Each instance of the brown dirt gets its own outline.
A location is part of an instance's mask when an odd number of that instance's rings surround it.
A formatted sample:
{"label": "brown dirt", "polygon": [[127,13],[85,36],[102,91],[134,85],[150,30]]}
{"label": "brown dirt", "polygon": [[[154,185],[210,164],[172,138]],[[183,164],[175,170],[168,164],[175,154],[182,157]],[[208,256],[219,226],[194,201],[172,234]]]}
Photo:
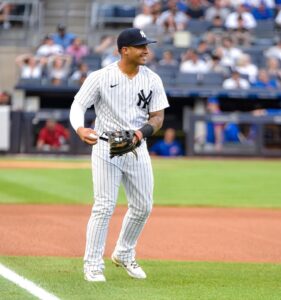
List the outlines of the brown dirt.
{"label": "brown dirt", "polygon": [[[199,261],[263,262],[281,263],[281,210],[202,208],[173,208],[155,207],[140,239],[137,247],[138,257],[142,258]],[[85,241],[85,231],[91,207],[86,205],[0,205],[0,255],[17,255],[82,257]],[[114,247],[126,208],[118,206],[111,221],[105,256],[109,257]]]}
{"label": "brown dirt", "polygon": [[0,169],[52,169],[74,169],[89,168],[91,167],[90,162],[68,162],[48,161],[20,161],[2,160],[4,161],[0,161]]}

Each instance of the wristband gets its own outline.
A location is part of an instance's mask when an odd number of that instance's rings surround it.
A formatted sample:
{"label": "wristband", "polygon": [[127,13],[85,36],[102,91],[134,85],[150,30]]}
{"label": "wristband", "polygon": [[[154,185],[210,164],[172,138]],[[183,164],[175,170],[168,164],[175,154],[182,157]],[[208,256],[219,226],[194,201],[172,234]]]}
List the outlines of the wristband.
{"label": "wristband", "polygon": [[138,130],[142,132],[143,138],[145,138],[149,137],[153,135],[154,130],[153,126],[147,123],[148,124],[146,124],[141,128]]}

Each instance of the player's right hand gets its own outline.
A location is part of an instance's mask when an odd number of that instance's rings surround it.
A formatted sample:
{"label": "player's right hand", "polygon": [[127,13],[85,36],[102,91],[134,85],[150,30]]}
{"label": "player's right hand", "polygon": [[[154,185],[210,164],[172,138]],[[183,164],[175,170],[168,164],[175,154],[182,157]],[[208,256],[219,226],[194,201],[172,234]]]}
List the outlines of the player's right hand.
{"label": "player's right hand", "polygon": [[95,145],[98,141],[98,136],[95,130],[94,130],[90,128],[79,127],[77,130],[77,133],[81,140],[86,143],[90,145]]}

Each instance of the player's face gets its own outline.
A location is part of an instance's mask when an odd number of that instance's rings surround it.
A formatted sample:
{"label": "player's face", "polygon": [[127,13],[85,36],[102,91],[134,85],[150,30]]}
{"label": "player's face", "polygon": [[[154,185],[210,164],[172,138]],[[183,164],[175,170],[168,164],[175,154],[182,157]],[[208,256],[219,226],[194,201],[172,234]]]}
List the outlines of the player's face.
{"label": "player's face", "polygon": [[133,46],[127,47],[127,51],[128,59],[132,62],[138,65],[145,65],[147,61],[148,55],[149,54],[148,45],[142,45],[138,46]]}

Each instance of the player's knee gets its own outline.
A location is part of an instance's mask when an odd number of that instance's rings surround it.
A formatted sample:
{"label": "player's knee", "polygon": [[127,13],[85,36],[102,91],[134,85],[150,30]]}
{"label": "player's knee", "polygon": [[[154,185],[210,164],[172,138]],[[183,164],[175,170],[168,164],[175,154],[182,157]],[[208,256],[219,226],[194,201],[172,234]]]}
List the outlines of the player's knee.
{"label": "player's knee", "polygon": [[147,219],[150,214],[152,209],[152,205],[148,204],[146,205],[145,205],[141,207],[138,208],[137,213],[138,217],[144,220]]}
{"label": "player's knee", "polygon": [[106,218],[110,218],[113,213],[115,205],[109,205],[105,206],[101,205],[94,205],[92,210],[92,214],[96,217]]}

